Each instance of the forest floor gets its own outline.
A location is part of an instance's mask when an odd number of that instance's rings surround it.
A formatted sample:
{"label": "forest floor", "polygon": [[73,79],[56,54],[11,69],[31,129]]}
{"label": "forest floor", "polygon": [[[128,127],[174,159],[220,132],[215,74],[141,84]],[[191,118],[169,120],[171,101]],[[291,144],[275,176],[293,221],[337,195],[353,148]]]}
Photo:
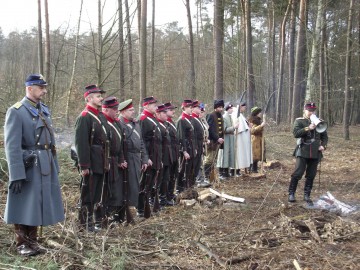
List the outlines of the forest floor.
{"label": "forest floor", "polygon": [[[73,167],[68,155],[69,147],[60,151],[59,156],[62,169],[61,174],[62,191],[66,210],[66,219],[64,223],[43,228],[41,243],[47,250],[46,254],[28,258],[17,257],[14,241],[13,228],[0,219],[0,269],[304,269],[359,269],[360,261],[360,210],[347,215],[307,207],[306,203],[302,201],[304,180],[299,181],[296,203],[291,204],[287,202],[287,192],[289,181],[295,162],[292,153],[296,142],[289,130],[277,127],[268,129],[266,134],[267,154],[267,161],[278,161],[278,165],[273,168],[266,168],[266,177],[243,176],[214,184],[213,188],[233,196],[245,198],[245,203],[223,202],[219,200],[197,203],[193,207],[175,206],[166,208],[156,215],[146,220],[135,217],[135,223],[127,226],[120,225],[96,234],[80,232],[76,225],[77,211],[76,206],[79,195],[77,171]],[[360,127],[350,127],[351,140],[345,141],[342,137],[342,126],[329,127],[329,144],[314,184],[312,195],[314,202],[328,191],[340,201],[355,206],[360,206]],[[3,179],[0,183],[0,215],[3,216],[6,198],[7,184]]]}

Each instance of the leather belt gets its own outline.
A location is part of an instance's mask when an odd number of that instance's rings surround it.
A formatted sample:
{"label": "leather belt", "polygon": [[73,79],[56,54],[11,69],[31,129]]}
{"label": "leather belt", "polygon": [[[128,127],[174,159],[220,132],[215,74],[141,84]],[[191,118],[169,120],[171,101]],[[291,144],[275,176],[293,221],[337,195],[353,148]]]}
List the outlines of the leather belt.
{"label": "leather belt", "polygon": [[55,146],[50,144],[45,144],[41,145],[27,146],[25,146],[21,147],[25,150],[49,150],[53,148],[55,148]]}

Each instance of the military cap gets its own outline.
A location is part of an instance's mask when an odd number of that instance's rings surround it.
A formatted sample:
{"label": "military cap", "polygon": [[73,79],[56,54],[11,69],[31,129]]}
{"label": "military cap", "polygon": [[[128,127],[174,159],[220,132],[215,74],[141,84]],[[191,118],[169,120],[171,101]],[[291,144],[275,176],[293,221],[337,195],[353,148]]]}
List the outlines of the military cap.
{"label": "military cap", "polygon": [[233,105],[230,103],[228,103],[225,107],[225,109],[226,111],[230,109],[231,108],[233,108]]}
{"label": "military cap", "polygon": [[240,106],[246,106],[246,101],[242,101],[241,103],[240,101]]}
{"label": "military cap", "polygon": [[251,114],[252,116],[256,116],[258,114],[262,111],[262,109],[256,106],[252,108],[251,109]]}
{"label": "military cap", "polygon": [[163,104],[168,108],[166,109],[176,109],[177,107],[178,106],[174,106],[171,102],[168,102],[166,103]]}
{"label": "military cap", "polygon": [[103,93],[107,92],[101,89],[96,85],[89,85],[85,87],[85,90],[84,97],[86,97],[90,94],[95,93]]}
{"label": "military cap", "polygon": [[304,106],[304,109],[310,111],[315,111],[317,108],[314,102],[306,102]]}
{"label": "military cap", "polygon": [[148,97],[146,97],[143,99],[143,103],[142,106],[145,106],[149,104],[156,103],[157,103],[157,100],[152,96]]}
{"label": "military cap", "polygon": [[118,107],[119,103],[116,97],[112,96],[105,98],[102,103],[102,108],[111,108]]}
{"label": "military cap", "polygon": [[193,102],[191,99],[185,99],[184,101],[183,99],[182,106],[183,107],[187,107],[192,106]]}
{"label": "military cap", "polygon": [[25,85],[25,86],[38,85],[46,86],[47,84],[42,74],[31,74],[26,78]]}
{"label": "military cap", "polygon": [[118,110],[121,111],[128,109],[133,107],[132,100],[133,99],[130,99],[126,100],[120,103],[118,107]]}
{"label": "military cap", "polygon": [[162,104],[158,106],[156,110],[156,112],[165,112],[169,109],[163,104]]}
{"label": "military cap", "polygon": [[218,108],[219,107],[224,107],[224,100],[220,99],[221,100],[214,100],[214,109]]}
{"label": "military cap", "polygon": [[200,104],[198,100],[194,100],[192,104],[192,107],[199,107]]}

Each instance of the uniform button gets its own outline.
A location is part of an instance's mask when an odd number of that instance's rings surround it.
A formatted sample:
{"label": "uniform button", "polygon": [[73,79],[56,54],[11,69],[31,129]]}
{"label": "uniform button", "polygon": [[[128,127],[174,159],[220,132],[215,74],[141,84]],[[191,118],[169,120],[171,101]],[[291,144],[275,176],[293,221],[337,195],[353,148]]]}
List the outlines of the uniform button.
{"label": "uniform button", "polygon": [[40,142],[38,142],[37,145],[40,145]]}
{"label": "uniform button", "polygon": [[35,118],[33,118],[33,121],[35,121]]}
{"label": "uniform button", "polygon": [[39,134],[35,135],[38,137],[39,137]]}

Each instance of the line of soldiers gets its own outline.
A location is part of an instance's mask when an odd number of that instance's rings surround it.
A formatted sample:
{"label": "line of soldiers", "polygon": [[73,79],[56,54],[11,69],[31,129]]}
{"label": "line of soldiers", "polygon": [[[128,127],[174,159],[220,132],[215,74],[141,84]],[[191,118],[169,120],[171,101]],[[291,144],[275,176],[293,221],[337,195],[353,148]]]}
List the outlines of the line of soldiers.
{"label": "line of soldiers", "polygon": [[208,180],[211,168],[215,163],[216,152],[223,142],[223,122],[221,114],[224,105],[222,101],[215,101],[214,112],[208,115],[208,120],[205,119],[205,106],[197,100],[184,100],[181,105],[182,113],[178,120],[174,121],[176,107],[170,102],[160,104],[153,96],[144,98],[142,104],[143,110],[138,120],[135,119],[135,110],[131,99],[119,103],[116,97],[108,97],[104,99],[101,95],[106,92],[95,85],[90,85],[85,88],[84,97],[87,105],[76,120],[75,135],[75,146],[77,158],[77,164],[81,178],[81,192],[79,204],[79,220],[81,225],[89,231],[98,231],[110,222],[132,222],[129,207],[136,206],[138,216],[147,218],[151,216],[151,212],[155,213],[160,211],[162,207],[174,205],[176,194],[194,186],[206,187],[211,185]]}

